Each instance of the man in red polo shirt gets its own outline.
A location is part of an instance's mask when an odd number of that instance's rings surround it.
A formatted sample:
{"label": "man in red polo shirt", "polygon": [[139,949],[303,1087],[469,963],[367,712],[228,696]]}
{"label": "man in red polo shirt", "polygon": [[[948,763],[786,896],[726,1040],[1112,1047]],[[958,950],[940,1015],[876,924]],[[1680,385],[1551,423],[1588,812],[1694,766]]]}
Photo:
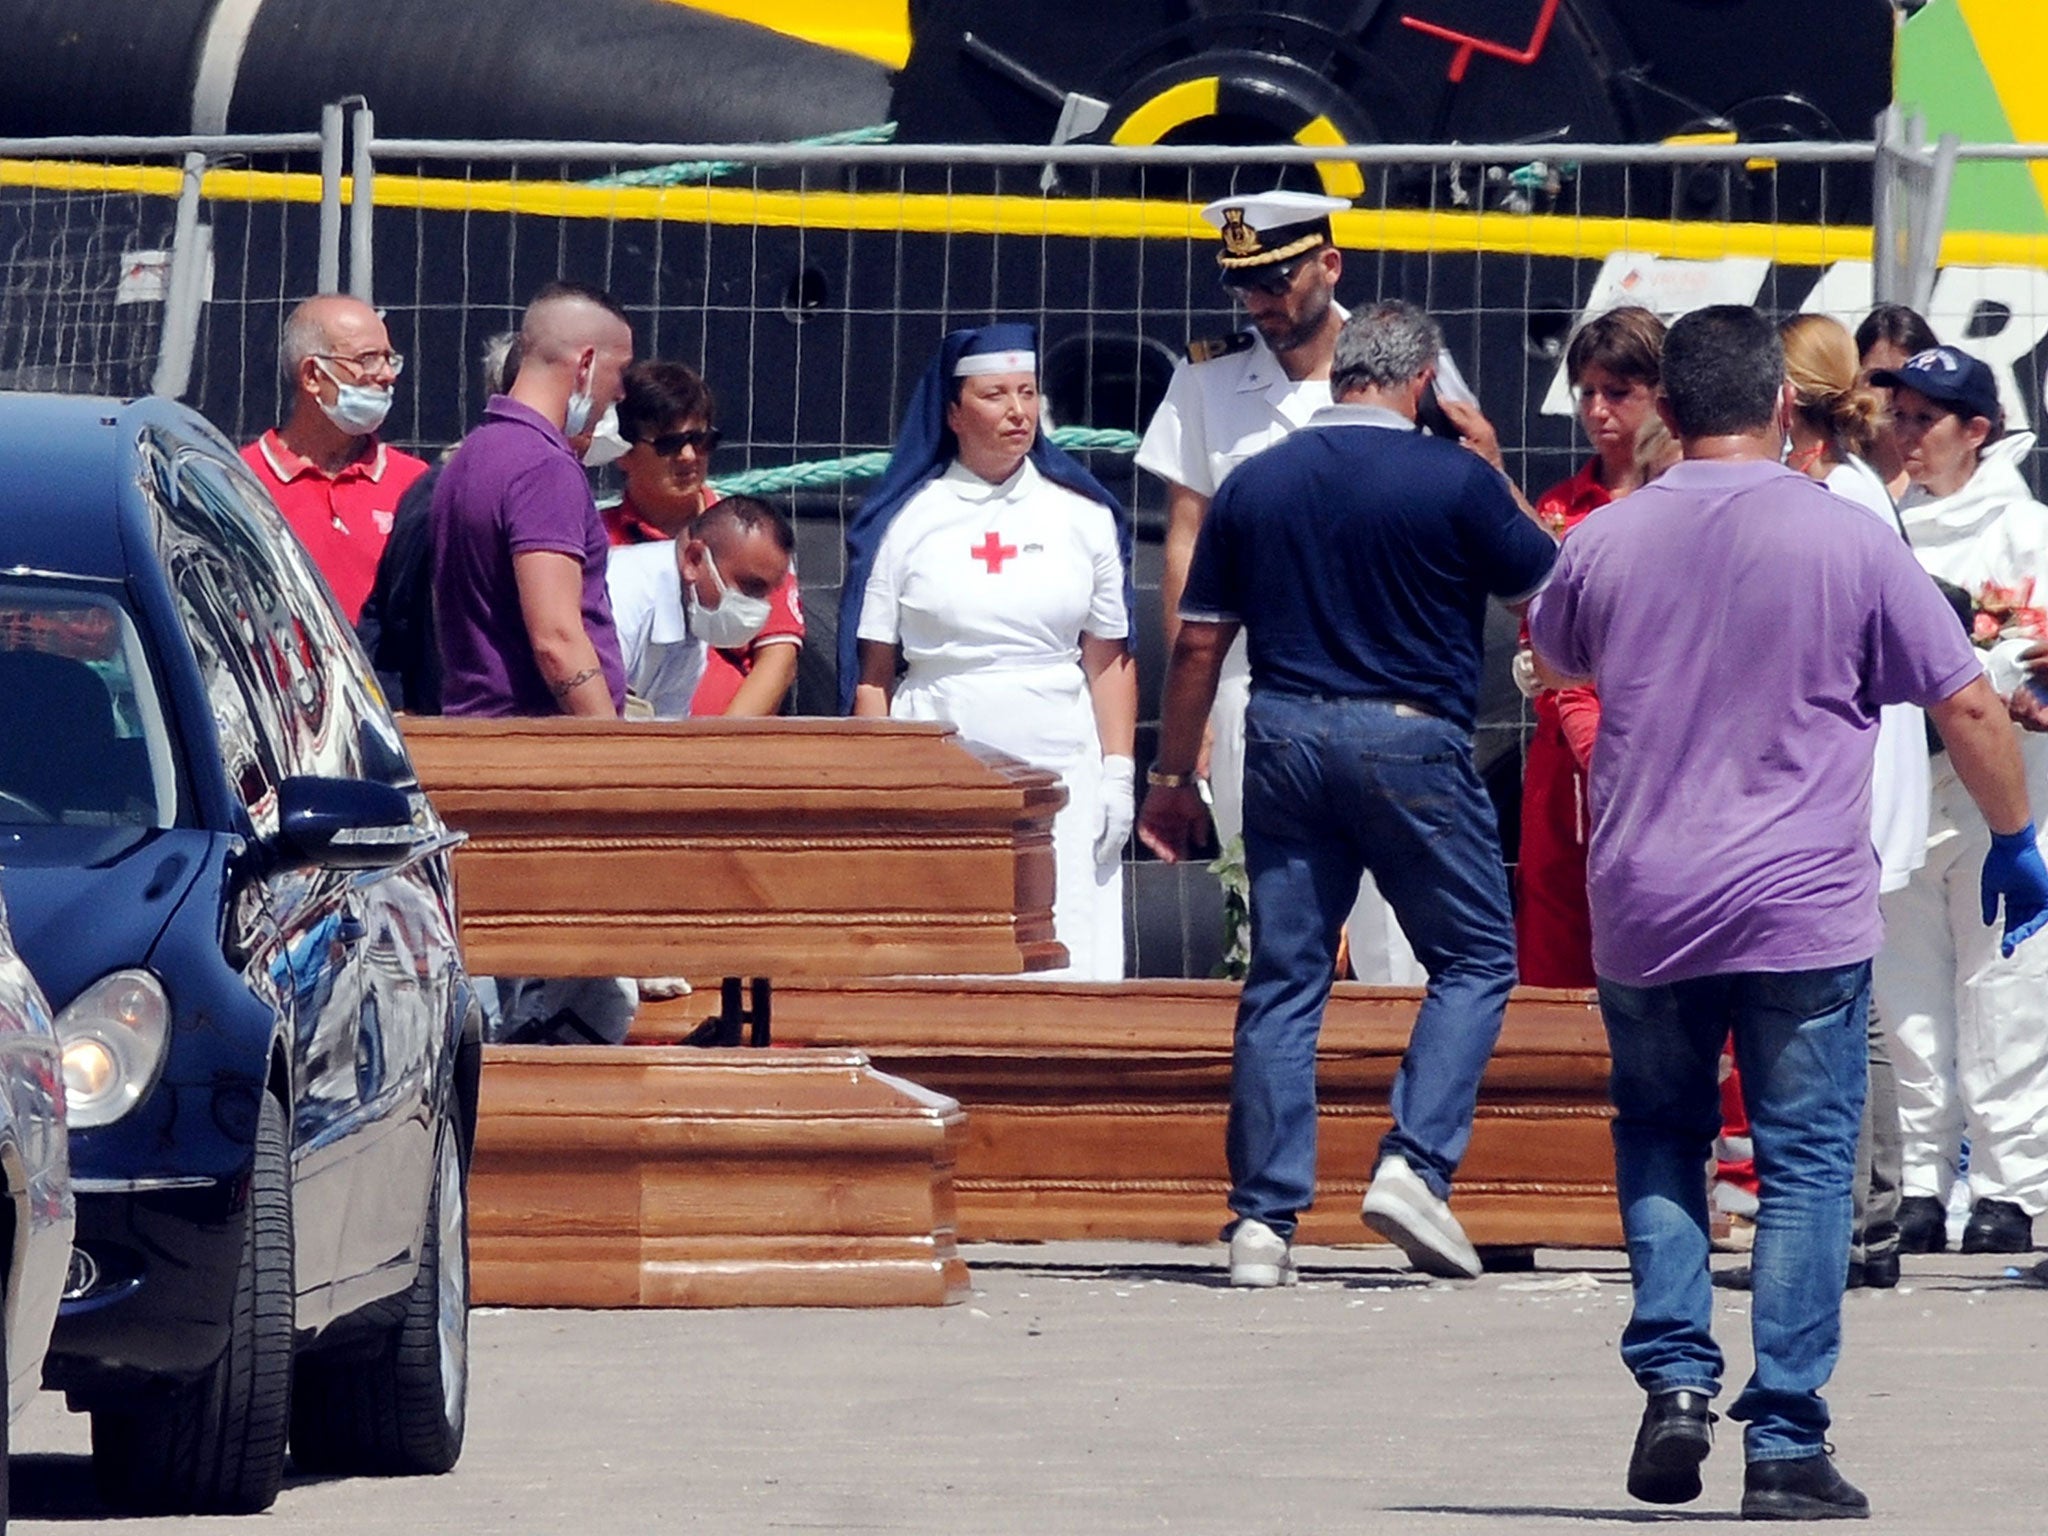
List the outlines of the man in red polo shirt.
{"label": "man in red polo shirt", "polygon": [[325,294],[301,302],[285,323],[280,344],[280,365],[290,399],[285,422],[242,450],[242,456],[265,486],[329,584],[349,621],[354,623],[371,588],[400,496],[428,467],[422,459],[384,445],[376,435],[385,418],[404,358],[391,350],[386,324],[368,304],[347,295]]}

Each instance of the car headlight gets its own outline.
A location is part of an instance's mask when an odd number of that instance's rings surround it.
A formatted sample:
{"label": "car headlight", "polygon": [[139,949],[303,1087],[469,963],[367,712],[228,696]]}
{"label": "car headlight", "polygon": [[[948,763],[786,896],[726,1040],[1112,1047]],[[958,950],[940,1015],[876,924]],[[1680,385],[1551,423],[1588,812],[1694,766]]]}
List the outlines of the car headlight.
{"label": "car headlight", "polygon": [[109,973],[84,991],[55,1018],[55,1030],[60,1044],[67,1101],[67,1122],[74,1130],[112,1123],[130,1110],[151,1087],[162,1060],[170,1016],[168,1000],[161,983],[147,971],[128,969]]}

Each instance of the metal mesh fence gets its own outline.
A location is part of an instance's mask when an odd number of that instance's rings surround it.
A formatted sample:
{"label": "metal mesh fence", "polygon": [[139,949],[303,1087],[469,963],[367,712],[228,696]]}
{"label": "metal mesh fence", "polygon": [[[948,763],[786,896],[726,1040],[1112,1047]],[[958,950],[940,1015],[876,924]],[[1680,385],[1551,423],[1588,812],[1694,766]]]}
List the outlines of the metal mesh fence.
{"label": "metal mesh fence", "polygon": [[0,145],[0,384],[13,388],[129,395],[160,389],[186,393],[195,354],[204,399],[232,402],[222,425],[277,406],[277,384],[263,385],[266,372],[244,342],[267,321],[274,336],[277,311],[310,290],[316,279],[321,195],[317,135],[291,135],[248,140],[26,141]]}
{"label": "metal mesh fence", "polygon": [[[480,352],[545,281],[562,276],[608,287],[634,319],[638,353],[700,366],[716,394],[725,440],[712,479],[777,497],[796,514],[809,637],[794,704],[799,713],[829,712],[844,525],[890,444],[911,383],[946,329],[1002,317],[1037,323],[1049,414],[1136,515],[1142,764],[1149,754],[1163,657],[1158,596],[1165,492],[1130,455],[1188,342],[1241,323],[1216,279],[1213,236],[1195,212],[1210,196],[1282,184],[1343,191],[1354,205],[1335,219],[1346,304],[1395,295],[1430,308],[1501,439],[1510,474],[1533,495],[1571,473],[1583,455],[1562,370],[1563,346],[1581,317],[1624,301],[1674,314],[1710,302],[1751,302],[1773,314],[1822,309],[1855,324],[1872,303],[1871,146],[1681,146],[1331,150],[1323,160],[1282,150],[1041,151],[442,145],[390,140],[376,145],[374,272],[350,273],[387,313],[394,344],[411,358],[387,435],[430,456],[460,436],[481,409]],[[318,179],[269,163],[232,177],[210,172],[204,214],[214,256],[190,397],[227,432],[246,440],[278,417],[274,348],[283,314],[314,286]],[[32,362],[17,363],[16,314],[77,315],[73,387],[131,389],[153,346],[149,315],[88,294],[83,268],[160,242],[169,204],[160,193],[33,189],[0,175],[8,360],[18,382],[56,381],[63,348],[39,338]],[[2040,237],[1989,232],[1950,236],[1927,304],[1937,331],[2000,368],[2015,426],[2039,415],[2048,286]],[[1202,973],[1217,952],[1214,884],[1144,865],[1135,871],[1139,974]],[[1477,746],[1513,856],[1526,711],[1505,677],[1513,624],[1495,616]]]}

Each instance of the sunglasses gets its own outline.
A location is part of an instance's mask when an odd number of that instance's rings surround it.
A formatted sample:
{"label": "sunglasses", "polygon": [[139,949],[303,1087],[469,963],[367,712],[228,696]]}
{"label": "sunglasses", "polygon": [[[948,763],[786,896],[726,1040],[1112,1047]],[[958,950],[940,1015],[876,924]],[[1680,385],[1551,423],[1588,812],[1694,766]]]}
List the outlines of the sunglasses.
{"label": "sunglasses", "polygon": [[699,454],[706,455],[716,450],[722,441],[722,432],[717,427],[665,433],[642,441],[659,457],[674,457],[687,448],[695,449]]}
{"label": "sunglasses", "polygon": [[1228,291],[1239,293],[1253,291],[1271,297],[1282,297],[1290,292],[1297,274],[1304,263],[1301,259],[1260,267],[1223,270],[1220,275],[1221,285]]}

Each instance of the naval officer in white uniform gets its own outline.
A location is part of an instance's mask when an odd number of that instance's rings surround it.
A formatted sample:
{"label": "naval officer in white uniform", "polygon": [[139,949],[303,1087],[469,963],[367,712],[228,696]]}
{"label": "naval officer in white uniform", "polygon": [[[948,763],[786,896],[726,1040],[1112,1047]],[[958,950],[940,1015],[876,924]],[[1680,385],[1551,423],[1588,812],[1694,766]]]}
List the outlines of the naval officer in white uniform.
{"label": "naval officer in white uniform", "polygon": [[890,469],[850,528],[847,590],[861,592],[853,714],[951,722],[969,739],[1060,774],[1070,798],[1055,820],[1055,935],[1069,952],[1069,968],[1046,974],[1081,980],[1120,980],[1124,974],[1122,857],[1133,819],[1133,743],[1137,706],[1135,671],[1128,650],[1127,563],[1120,507],[1080,466],[1040,437],[1034,331],[1027,325],[999,324],[950,335],[914,397]]}
{"label": "naval officer in white uniform", "polygon": [[[1144,436],[1135,461],[1167,484],[1169,508],[1161,591],[1169,655],[1179,628],[1178,610],[1196,538],[1217,488],[1235,466],[1290,434],[1331,403],[1329,379],[1333,351],[1347,312],[1334,299],[1343,259],[1331,240],[1330,215],[1349,206],[1342,198],[1278,190],[1217,200],[1200,211],[1222,237],[1217,259],[1223,284],[1243,304],[1251,323],[1230,336],[1193,342]],[[1208,776],[1217,836],[1226,845],[1243,831],[1244,720],[1251,682],[1243,639],[1229,653],[1210,717]],[[1421,986],[1428,978],[1368,873],[1347,926],[1353,971],[1361,981]]]}

